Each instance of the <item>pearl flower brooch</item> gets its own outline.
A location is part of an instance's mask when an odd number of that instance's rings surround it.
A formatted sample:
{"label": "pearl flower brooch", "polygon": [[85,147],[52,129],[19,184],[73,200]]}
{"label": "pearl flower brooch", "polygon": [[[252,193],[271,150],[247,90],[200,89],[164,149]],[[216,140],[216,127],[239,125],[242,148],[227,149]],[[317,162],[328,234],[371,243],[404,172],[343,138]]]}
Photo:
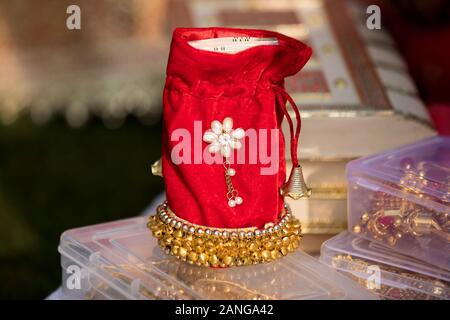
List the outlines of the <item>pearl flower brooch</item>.
{"label": "pearl flower brooch", "polygon": [[241,128],[237,128],[233,130],[233,119],[227,116],[222,123],[217,120],[212,121],[211,128],[206,131],[203,136],[204,141],[210,144],[208,147],[208,151],[213,154],[220,152],[224,159],[225,178],[228,190],[226,196],[228,200],[228,204],[230,207],[234,207],[243,203],[243,199],[238,195],[238,191],[234,188],[231,179],[236,173],[235,169],[231,168],[229,160],[233,149],[240,149],[242,145],[240,141],[245,135],[245,131]]}

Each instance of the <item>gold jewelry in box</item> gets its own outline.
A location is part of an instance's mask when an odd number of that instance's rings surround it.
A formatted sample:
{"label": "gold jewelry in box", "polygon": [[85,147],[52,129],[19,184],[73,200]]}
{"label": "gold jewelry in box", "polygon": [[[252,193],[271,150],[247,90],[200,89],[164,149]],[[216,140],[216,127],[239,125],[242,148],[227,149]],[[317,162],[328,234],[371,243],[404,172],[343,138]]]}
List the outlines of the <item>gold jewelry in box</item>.
{"label": "gold jewelry in box", "polygon": [[269,262],[284,256],[298,248],[301,237],[301,223],[292,215],[289,205],[285,204],[279,220],[275,223],[268,223],[262,230],[255,227],[234,229],[212,228],[193,224],[176,216],[169,208],[167,202],[158,207],[156,215],[150,216],[147,226],[158,240],[160,247],[167,253],[187,262],[201,266],[223,267],[240,266]]}

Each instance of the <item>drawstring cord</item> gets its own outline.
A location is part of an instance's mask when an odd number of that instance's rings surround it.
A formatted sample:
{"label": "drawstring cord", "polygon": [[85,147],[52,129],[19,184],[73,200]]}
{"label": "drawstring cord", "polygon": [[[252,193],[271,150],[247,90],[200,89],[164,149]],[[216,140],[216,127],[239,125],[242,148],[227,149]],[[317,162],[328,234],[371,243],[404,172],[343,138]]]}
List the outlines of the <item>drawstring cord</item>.
{"label": "drawstring cord", "polygon": [[[298,167],[299,165],[297,150],[298,150],[298,144],[301,128],[301,119],[299,109],[298,107],[292,98],[286,91],[285,89],[274,84],[273,88],[276,94],[276,96],[279,105],[282,110],[289,125],[290,133],[290,144],[291,160],[294,168]],[[283,100],[284,99],[290,103],[291,107],[294,111],[296,119],[296,127],[294,132],[294,126],[292,118],[289,113],[287,109],[286,104]]]}

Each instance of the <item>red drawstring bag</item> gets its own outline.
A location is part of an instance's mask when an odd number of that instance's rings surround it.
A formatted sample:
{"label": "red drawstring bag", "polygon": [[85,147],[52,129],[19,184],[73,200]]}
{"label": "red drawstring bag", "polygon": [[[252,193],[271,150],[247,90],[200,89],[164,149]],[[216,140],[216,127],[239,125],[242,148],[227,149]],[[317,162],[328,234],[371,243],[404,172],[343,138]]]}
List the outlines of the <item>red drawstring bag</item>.
{"label": "red drawstring bag", "polygon": [[[284,89],[284,78],[295,74],[302,68],[311,56],[312,50],[302,42],[275,32],[268,31],[225,28],[179,28],[174,31],[168,63],[164,96],[162,156],[161,162],[166,188],[166,203],[158,208],[158,214],[151,218],[149,226],[166,251],[197,264],[229,266],[269,261],[284,254],[286,250],[293,249],[300,238],[299,223],[289,213],[288,207],[284,205],[284,195],[281,191],[286,181],[285,144],[280,128],[285,116],[290,126],[291,156],[294,168],[298,166],[296,150],[300,131],[300,117],[297,107]],[[238,246],[256,253],[240,259],[239,253],[232,254],[223,248],[227,243],[231,247]],[[286,108],[287,100],[291,104],[297,120],[296,128]],[[285,242],[285,247],[269,244],[266,249],[262,244],[270,240]],[[211,241],[206,247],[202,247],[205,241]],[[226,252],[225,257],[219,253]]]}

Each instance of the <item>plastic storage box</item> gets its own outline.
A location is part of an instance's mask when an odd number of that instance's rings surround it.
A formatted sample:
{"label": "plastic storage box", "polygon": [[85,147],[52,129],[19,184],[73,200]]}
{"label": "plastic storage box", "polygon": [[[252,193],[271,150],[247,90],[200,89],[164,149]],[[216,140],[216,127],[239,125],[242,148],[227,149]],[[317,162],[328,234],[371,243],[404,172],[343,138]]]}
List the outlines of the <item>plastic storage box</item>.
{"label": "plastic storage box", "polygon": [[372,299],[376,297],[369,291],[359,286],[351,280],[299,250],[274,262],[246,267],[236,267],[224,269],[200,267],[183,262],[163,253],[145,225],[148,218],[140,217],[70,230],[62,234],[59,249],[63,276],[62,295],[64,299]]}
{"label": "plastic storage box", "polygon": [[450,271],[450,137],[436,137],[378,155],[364,158],[350,162],[347,167],[348,190],[348,216],[349,230],[357,235],[389,245],[392,249],[428,262]]}
{"label": "plastic storage box", "polygon": [[326,264],[335,268],[360,284],[376,293],[383,299],[419,299],[423,300],[450,299],[450,272],[405,255],[400,254],[385,246],[353,235],[349,232],[344,232],[324,242],[322,246],[320,260]]}

